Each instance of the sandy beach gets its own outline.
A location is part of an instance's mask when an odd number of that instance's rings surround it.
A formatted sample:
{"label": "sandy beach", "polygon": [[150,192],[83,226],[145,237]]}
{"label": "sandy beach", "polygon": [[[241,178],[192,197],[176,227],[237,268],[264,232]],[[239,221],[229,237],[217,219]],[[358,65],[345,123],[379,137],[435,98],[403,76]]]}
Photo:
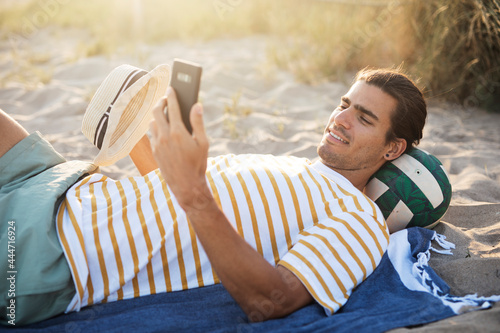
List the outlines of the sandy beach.
{"label": "sandy beach", "polygon": [[[47,27],[14,45],[8,40],[0,41],[0,108],[10,114],[30,132],[40,131],[67,160],[92,160],[97,151],[80,132],[81,123],[86,107],[100,83],[112,69],[124,62],[149,70],[161,63],[171,64],[174,58],[179,57],[200,63],[203,67],[202,85],[199,97],[205,108],[205,126],[211,139],[210,156],[229,153],[258,153],[316,158],[316,147],[331,111],[337,106],[339,99],[348,89],[350,82],[326,82],[312,86],[298,83],[291,73],[279,70],[267,60],[266,51],[272,41],[262,36],[237,39],[218,39],[206,42],[187,42],[173,41],[156,45],[140,45],[132,52],[118,51],[112,56],[77,57],[75,40],[85,39],[85,32],[70,29],[63,35]],[[451,294],[462,296],[476,293],[483,296],[500,295],[500,113],[492,113],[432,100],[429,103],[429,116],[420,147],[439,158],[448,172],[453,188],[453,196],[450,208],[435,229],[456,245],[453,255],[432,254],[430,264],[451,287]],[[498,332],[500,328],[500,303],[490,309],[465,314],[417,328],[400,328],[394,332]],[[111,166],[102,168],[102,172],[114,178],[138,175],[130,159],[126,158]],[[16,80],[16,73],[23,71],[30,80]],[[28,65],[25,59],[33,59]]]}

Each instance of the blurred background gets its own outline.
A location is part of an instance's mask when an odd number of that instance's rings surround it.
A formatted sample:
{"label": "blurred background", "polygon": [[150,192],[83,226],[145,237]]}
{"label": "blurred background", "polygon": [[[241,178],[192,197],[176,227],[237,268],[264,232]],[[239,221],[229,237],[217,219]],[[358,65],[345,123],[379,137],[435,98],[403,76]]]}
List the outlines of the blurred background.
{"label": "blurred background", "polygon": [[[61,63],[97,55],[112,57],[117,53],[128,53],[137,58],[141,57],[141,45],[161,44],[168,40],[179,40],[185,42],[226,38],[239,38],[257,35],[266,37],[266,60],[274,66],[290,71],[299,82],[313,85],[327,81],[343,81],[364,66],[387,67],[401,66],[418,80],[428,99],[439,99],[461,104],[467,107],[479,107],[495,111],[500,111],[500,0],[323,0],[183,0],[116,0],[112,1],[84,0],[0,0],[0,40],[10,42],[1,44],[11,52],[1,54],[12,57],[9,61],[0,62],[10,69],[0,68],[0,86],[4,87],[8,82],[19,81],[28,85],[50,81],[52,68],[43,64],[50,58],[46,53],[23,48],[23,43],[44,31],[72,40],[71,52],[61,50]],[[50,45],[52,51],[57,50],[58,44]]]}

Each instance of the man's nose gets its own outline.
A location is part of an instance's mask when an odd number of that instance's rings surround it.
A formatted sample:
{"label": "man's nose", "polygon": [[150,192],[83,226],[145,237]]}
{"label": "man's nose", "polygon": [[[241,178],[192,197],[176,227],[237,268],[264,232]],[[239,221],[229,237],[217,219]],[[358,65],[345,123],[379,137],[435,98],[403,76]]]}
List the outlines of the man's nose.
{"label": "man's nose", "polygon": [[337,126],[341,126],[345,128],[349,128],[351,127],[352,119],[352,111],[350,106],[349,108],[339,111],[334,117],[334,122]]}

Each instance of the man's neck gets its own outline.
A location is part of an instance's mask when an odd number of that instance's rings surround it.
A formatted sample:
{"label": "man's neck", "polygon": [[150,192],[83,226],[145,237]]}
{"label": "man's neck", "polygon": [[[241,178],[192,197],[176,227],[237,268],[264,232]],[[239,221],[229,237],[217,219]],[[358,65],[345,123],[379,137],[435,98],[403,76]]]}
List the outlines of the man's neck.
{"label": "man's neck", "polygon": [[371,176],[365,177],[360,175],[354,171],[346,170],[335,170],[349,180],[352,184],[355,187],[359,190],[362,191],[366,185],[370,177]]}
{"label": "man's neck", "polygon": [[359,190],[362,191],[375,171],[371,169],[353,170],[342,169],[336,168],[325,163],[320,158],[320,162],[324,164],[327,167],[343,176],[355,187]]}

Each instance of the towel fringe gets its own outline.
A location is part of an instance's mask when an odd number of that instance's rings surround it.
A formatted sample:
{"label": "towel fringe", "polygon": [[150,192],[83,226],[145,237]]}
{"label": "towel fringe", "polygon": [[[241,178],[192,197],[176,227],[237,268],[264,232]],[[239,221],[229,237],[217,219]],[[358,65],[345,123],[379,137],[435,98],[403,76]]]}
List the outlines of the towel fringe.
{"label": "towel fringe", "polygon": [[457,314],[468,312],[477,309],[490,308],[492,303],[500,301],[500,295],[493,295],[489,297],[478,297],[477,294],[471,294],[464,296],[452,296],[444,292],[434,281],[427,271],[426,268],[430,259],[430,249],[438,253],[452,255],[451,249],[455,248],[454,244],[446,240],[446,236],[435,233],[431,240],[435,240],[443,249],[436,249],[431,246],[430,245],[428,250],[417,254],[417,260],[413,266],[413,270],[414,276],[420,278],[421,285],[425,287],[428,292],[441,299],[442,303],[448,306]]}
{"label": "towel fringe", "polygon": [[470,294],[462,297],[447,295],[441,297],[441,299],[445,305],[449,306],[456,314],[460,314],[480,309],[484,309],[491,308],[492,304],[500,301],[500,295],[494,295],[487,297],[481,296],[477,296],[477,294]]}
{"label": "towel fringe", "polygon": [[432,250],[437,253],[449,255],[453,255],[451,249],[455,249],[455,244],[452,243],[448,241],[446,241],[446,237],[447,236],[436,233],[434,233],[434,235],[431,240],[435,240],[439,245],[439,246],[443,248],[441,251],[441,249],[437,249],[431,246],[430,245],[430,250]]}
{"label": "towel fringe", "polygon": [[419,276],[421,285],[425,287],[427,291],[437,297],[442,297],[444,294],[443,290],[434,282],[432,277],[429,274],[425,268],[428,266],[428,262],[430,259],[430,252],[428,249],[427,251],[418,253],[417,260],[414,264],[413,268],[414,272],[414,276]]}

